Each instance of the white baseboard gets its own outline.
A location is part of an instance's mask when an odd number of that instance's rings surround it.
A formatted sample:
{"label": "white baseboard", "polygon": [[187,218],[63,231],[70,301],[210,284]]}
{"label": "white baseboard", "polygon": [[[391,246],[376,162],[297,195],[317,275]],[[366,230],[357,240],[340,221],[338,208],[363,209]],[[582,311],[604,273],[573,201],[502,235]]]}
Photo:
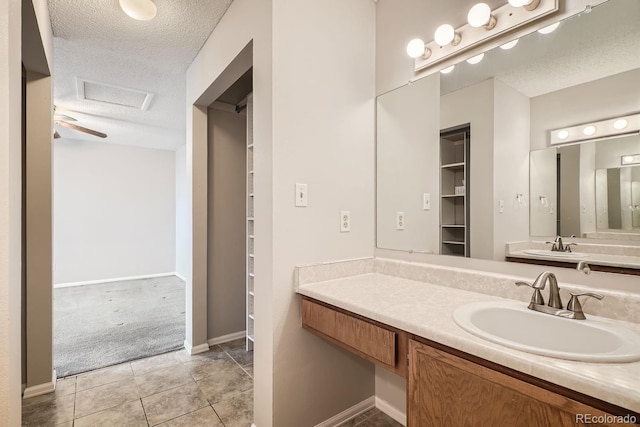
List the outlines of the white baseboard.
{"label": "white baseboard", "polygon": [[175,272],[174,275],[186,283],[187,281],[186,277],[181,274],[177,272]]}
{"label": "white baseboard", "polygon": [[57,379],[56,371],[54,369],[52,373],[52,378],[51,382],[49,382],[42,384],[25,388],[23,394],[23,399],[31,398],[34,397],[50,393],[55,391]]}
{"label": "white baseboard", "polygon": [[375,397],[375,405],[379,410],[383,412],[396,421],[404,426],[408,425],[407,424],[406,417],[406,413],[399,409],[393,406],[384,400],[377,397]]}
{"label": "white baseboard", "polygon": [[209,339],[208,339],[207,343],[211,346],[224,343],[238,339],[243,338],[246,336],[246,330],[245,330],[225,335]]}
{"label": "white baseboard", "polygon": [[204,343],[193,347],[186,341],[184,341],[184,347],[187,352],[189,355],[193,355],[206,352],[209,351],[209,345],[208,343]]}
{"label": "white baseboard", "polygon": [[116,282],[121,281],[135,280],[151,278],[164,277],[178,275],[174,272],[168,272],[166,273],[162,273],[146,275],[124,277],[87,281],[74,282],[55,284],[52,286],[55,288],[61,288],[78,286],[87,285]]}
{"label": "white baseboard", "polygon": [[376,400],[374,396],[370,397],[357,404],[315,426],[316,427],[336,427],[345,422],[376,406],[375,404]]}

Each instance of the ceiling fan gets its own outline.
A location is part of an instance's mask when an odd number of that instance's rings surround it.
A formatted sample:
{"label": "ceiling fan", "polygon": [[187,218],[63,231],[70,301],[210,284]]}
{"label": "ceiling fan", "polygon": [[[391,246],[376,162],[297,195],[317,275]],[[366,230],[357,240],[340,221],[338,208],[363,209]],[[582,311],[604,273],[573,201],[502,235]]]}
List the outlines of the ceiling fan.
{"label": "ceiling fan", "polygon": [[[78,120],[68,115],[57,113],[54,105],[54,123],[57,125],[92,135],[101,138],[106,138],[107,134],[88,128],[69,122],[74,122]],[[61,138],[60,134],[54,128],[54,139]]]}

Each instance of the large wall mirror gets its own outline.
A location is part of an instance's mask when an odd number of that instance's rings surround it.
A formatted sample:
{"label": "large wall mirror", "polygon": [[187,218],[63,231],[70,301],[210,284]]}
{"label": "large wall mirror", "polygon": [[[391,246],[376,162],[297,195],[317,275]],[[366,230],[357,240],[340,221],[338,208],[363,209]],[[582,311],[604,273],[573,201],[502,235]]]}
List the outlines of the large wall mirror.
{"label": "large wall mirror", "polygon": [[[575,235],[583,241],[618,241],[640,246],[640,216],[640,165],[620,167],[620,155],[640,154],[640,135],[632,135],[571,145],[552,146],[548,138],[551,130],[640,112],[640,0],[609,0],[563,21],[552,33],[534,32],[508,44],[486,52],[474,61],[461,61],[448,74],[436,73],[377,97],[377,246],[381,248],[498,260],[505,260],[505,243]],[[442,154],[445,149],[461,154],[452,160]],[[449,134],[455,129],[463,129],[457,137]]]}

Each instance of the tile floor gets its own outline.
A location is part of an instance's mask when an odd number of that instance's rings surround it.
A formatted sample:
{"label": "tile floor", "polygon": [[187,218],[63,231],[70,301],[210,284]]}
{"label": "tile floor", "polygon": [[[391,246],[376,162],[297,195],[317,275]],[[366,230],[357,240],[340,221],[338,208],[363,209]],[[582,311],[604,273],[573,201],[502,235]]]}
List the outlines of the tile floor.
{"label": "tile floor", "polygon": [[[250,427],[253,416],[253,353],[244,351],[244,339],[211,347],[209,352],[191,356],[182,350],[118,365],[58,380],[55,393],[23,400],[23,426],[35,426],[86,427],[90,426],[119,427],[157,426],[168,427],[186,426],[193,427]],[[373,408],[345,423],[340,427],[397,427],[401,425],[377,409]]]}
{"label": "tile floor", "polygon": [[99,426],[114,427],[163,426],[250,427],[253,416],[253,353],[244,351],[244,339],[211,347],[209,352],[190,356],[183,350],[134,361],[58,380],[55,393],[23,400],[23,426],[51,426],[74,427]]}

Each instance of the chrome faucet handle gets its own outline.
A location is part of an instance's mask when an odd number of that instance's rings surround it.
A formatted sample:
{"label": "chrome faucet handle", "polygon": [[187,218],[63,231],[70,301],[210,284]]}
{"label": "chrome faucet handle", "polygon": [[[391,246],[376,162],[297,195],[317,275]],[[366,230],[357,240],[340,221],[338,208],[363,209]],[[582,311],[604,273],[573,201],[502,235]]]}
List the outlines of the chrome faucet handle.
{"label": "chrome faucet handle", "polygon": [[541,289],[544,289],[545,284],[543,281],[541,285],[535,281],[533,285],[523,281],[519,281],[514,284],[520,286],[528,286],[534,289],[534,292],[531,298],[531,304],[544,305],[544,301],[543,297],[541,293]]}
{"label": "chrome faucet handle", "polygon": [[556,251],[558,250],[555,242],[552,242],[548,241],[544,243],[548,244],[552,244],[551,251]]}
{"label": "chrome faucet handle", "polygon": [[586,261],[582,260],[580,261],[579,261],[576,267],[577,270],[579,271],[583,271],[583,273],[588,275],[591,273],[591,269],[589,265]]}
{"label": "chrome faucet handle", "polygon": [[567,305],[567,310],[575,313],[574,318],[580,320],[584,320],[586,318],[583,312],[582,305],[579,299],[580,296],[592,297],[600,300],[604,298],[604,296],[600,294],[588,292],[580,293],[575,293],[571,292],[571,297]]}
{"label": "chrome faucet handle", "polygon": [[567,243],[563,246],[565,246],[565,252],[572,252],[571,247],[572,246],[577,246],[577,243],[573,243],[573,242],[571,243]]}

